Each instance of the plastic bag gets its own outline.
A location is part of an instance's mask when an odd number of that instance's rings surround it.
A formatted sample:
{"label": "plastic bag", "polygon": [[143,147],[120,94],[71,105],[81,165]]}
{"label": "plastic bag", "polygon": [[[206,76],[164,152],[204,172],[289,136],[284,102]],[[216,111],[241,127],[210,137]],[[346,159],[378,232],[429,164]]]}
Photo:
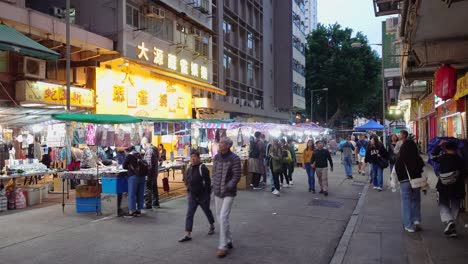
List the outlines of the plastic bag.
{"label": "plastic bag", "polygon": [[398,184],[398,180],[395,168],[395,166],[394,166],[391,173],[389,181],[389,185],[392,191],[392,192],[396,192],[397,184]]}

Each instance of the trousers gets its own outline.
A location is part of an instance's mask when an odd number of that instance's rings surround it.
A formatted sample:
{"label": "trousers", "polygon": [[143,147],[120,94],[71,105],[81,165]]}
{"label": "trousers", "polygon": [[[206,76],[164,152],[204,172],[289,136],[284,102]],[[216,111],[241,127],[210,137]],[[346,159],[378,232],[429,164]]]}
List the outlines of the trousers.
{"label": "trousers", "polygon": [[147,209],[152,209],[150,208],[155,207],[160,206],[159,202],[159,198],[157,180],[157,175],[155,172],[154,174],[150,173],[147,177],[145,189],[144,199],[145,201],[145,205]]}
{"label": "trousers", "polygon": [[322,191],[328,191],[328,167],[324,167],[326,168],[317,168],[315,169],[317,177],[320,187]]}
{"label": "trousers", "polygon": [[215,196],[215,201],[216,213],[220,227],[220,232],[218,249],[226,249],[228,243],[232,243],[232,235],[230,229],[230,219],[229,219],[232,206],[234,198],[229,196],[221,198],[222,197]]}
{"label": "trousers", "polygon": [[186,219],[185,231],[190,232],[192,232],[194,216],[196,211],[199,205],[201,207],[207,218],[209,223],[212,224],[215,222],[213,214],[210,208],[210,194],[209,192],[203,193],[200,197],[196,197],[194,196],[189,192],[187,196],[188,202],[188,208],[187,212]]}

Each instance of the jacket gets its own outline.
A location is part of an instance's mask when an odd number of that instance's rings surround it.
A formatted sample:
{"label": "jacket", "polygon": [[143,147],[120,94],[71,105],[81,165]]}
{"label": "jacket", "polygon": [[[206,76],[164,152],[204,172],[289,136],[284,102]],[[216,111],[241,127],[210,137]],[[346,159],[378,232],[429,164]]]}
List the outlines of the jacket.
{"label": "jacket", "polygon": [[236,196],[237,192],[237,184],[241,177],[241,163],[240,159],[237,155],[230,151],[228,153],[224,154],[219,153],[214,157],[213,162],[213,167],[212,188],[215,196],[222,198],[229,196],[232,197]]}
{"label": "jacket", "polygon": [[369,144],[366,150],[365,162],[368,163],[374,164],[378,164],[378,160],[380,159],[384,159],[387,160],[388,158],[388,153],[384,147],[384,146],[380,144],[377,146],[373,146]]}
{"label": "jacket", "polygon": [[271,169],[273,173],[279,173],[283,168],[283,160],[281,147],[272,145],[270,148],[269,156],[271,157]]}
{"label": "jacket", "polygon": [[405,168],[407,168],[412,180],[413,179],[420,178],[422,174],[425,164],[421,157],[419,155],[416,157],[411,158],[413,159],[404,160],[399,156],[398,155],[395,164],[395,169],[399,182],[409,181],[408,174]]}
{"label": "jacket", "polygon": [[457,155],[444,154],[440,155],[441,150],[440,146],[437,146],[432,153],[433,159],[434,161],[439,163],[439,167],[440,173],[447,173],[457,171],[460,173],[455,183],[448,185],[443,184],[439,178],[437,183],[436,188],[440,195],[448,198],[463,199],[465,196],[465,180],[466,174],[464,161]]}
{"label": "jacket", "polygon": [[[184,176],[184,182],[187,188],[187,191],[195,195],[200,195],[212,192],[211,191],[211,182],[210,173],[206,165],[202,164],[194,165],[190,166]],[[202,189],[198,190],[192,190],[196,186],[202,186]]]}
{"label": "jacket", "polygon": [[137,155],[141,155],[135,151],[133,151],[127,155],[123,163],[122,168],[127,170],[128,172],[128,176],[133,176],[137,175],[136,170],[138,164],[137,163]]}
{"label": "jacket", "polygon": [[295,149],[294,145],[289,145],[289,149],[291,156],[292,159],[295,164],[297,161]]}
{"label": "jacket", "polygon": [[342,152],[343,156],[344,157],[348,158],[352,158],[355,148],[350,142],[347,142],[342,145],[341,144],[340,151]]}
{"label": "jacket", "polygon": [[327,160],[330,164],[330,167],[333,168],[333,162],[330,153],[327,149],[316,149],[312,155],[311,164],[314,164],[315,162],[315,168],[327,168],[328,166]]}
{"label": "jacket", "polygon": [[158,149],[152,145],[149,145],[145,150],[144,158],[148,164],[148,172],[149,176],[157,176],[158,172],[159,150],[158,152]]}
{"label": "jacket", "polygon": [[312,158],[313,152],[315,151],[306,149],[303,151],[302,158],[302,163],[303,165],[307,163],[310,163]]}

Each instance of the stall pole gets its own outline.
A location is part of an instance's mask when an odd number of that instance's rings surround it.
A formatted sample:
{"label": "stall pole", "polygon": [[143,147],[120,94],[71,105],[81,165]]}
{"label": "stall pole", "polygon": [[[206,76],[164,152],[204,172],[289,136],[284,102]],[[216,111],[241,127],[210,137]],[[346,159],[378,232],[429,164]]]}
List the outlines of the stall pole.
{"label": "stall pole", "polygon": [[66,88],[67,86],[66,93],[67,91],[66,98],[66,103],[67,111],[70,111],[70,95],[71,97],[70,86],[70,56],[71,51],[70,42],[70,0],[66,0]]}
{"label": "stall pole", "polygon": [[65,203],[65,178],[62,178],[62,213],[64,213]]}

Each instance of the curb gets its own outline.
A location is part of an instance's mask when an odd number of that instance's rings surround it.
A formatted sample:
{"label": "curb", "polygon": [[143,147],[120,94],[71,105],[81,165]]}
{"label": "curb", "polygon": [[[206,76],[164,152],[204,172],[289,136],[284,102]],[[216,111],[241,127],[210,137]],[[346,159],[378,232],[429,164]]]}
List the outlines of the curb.
{"label": "curb", "polygon": [[342,264],[346,253],[350,243],[350,241],[355,229],[360,212],[364,204],[365,198],[367,194],[369,188],[369,184],[366,184],[363,189],[362,193],[354,210],[349,220],[346,228],[342,236],[331,260],[329,264]]}

